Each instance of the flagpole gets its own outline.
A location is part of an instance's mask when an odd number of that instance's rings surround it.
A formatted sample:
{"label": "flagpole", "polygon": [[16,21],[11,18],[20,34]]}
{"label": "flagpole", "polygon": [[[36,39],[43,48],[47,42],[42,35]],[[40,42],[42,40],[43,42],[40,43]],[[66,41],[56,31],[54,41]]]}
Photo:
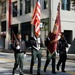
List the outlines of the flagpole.
{"label": "flagpole", "polygon": [[[8,42],[9,38],[8,27],[8,22],[7,20],[6,22],[6,34],[5,45],[5,49],[8,49]],[[6,13],[6,17],[8,21],[8,1],[9,0],[7,0],[6,4],[7,2],[6,6],[7,8]]]}
{"label": "flagpole", "polygon": [[11,0],[7,0],[6,4],[7,2],[6,7],[7,7],[6,16],[7,19],[6,24],[6,34],[5,45],[5,49],[8,49],[9,47],[10,40],[11,32],[11,10],[10,3],[11,5]]}
{"label": "flagpole", "polygon": [[52,4],[52,0],[49,0],[48,5],[49,17],[49,27],[48,25],[49,29],[47,30],[51,31],[52,19],[52,8],[51,10],[52,6],[51,8]]}
{"label": "flagpole", "polygon": [[[32,6],[31,11],[32,11],[31,16],[33,14],[34,8],[34,0],[32,0],[31,3]],[[31,34],[32,38],[34,34],[34,27],[35,26],[31,25]]]}

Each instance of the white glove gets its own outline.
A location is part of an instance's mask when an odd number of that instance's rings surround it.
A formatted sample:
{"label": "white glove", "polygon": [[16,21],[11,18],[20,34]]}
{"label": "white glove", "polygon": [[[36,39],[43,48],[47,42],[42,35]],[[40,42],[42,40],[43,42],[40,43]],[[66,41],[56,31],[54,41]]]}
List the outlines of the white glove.
{"label": "white glove", "polygon": [[39,48],[36,49],[39,51]]}
{"label": "white glove", "polygon": [[24,57],[26,57],[26,54],[24,54]]}
{"label": "white glove", "polygon": [[16,48],[16,49],[20,49],[20,48],[19,44]]}

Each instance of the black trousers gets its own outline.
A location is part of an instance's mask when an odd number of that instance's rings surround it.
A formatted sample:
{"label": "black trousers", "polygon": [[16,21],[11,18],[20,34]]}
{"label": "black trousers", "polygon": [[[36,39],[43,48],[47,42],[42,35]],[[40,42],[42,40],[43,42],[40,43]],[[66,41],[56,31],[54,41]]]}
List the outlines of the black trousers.
{"label": "black trousers", "polygon": [[46,70],[46,69],[51,59],[52,59],[52,72],[55,72],[55,66],[56,58],[56,54],[55,52],[52,56],[47,50],[47,57],[46,62],[44,68],[45,72]]}
{"label": "black trousers", "polygon": [[61,63],[62,65],[62,66],[61,70],[64,71],[65,69],[65,65],[67,57],[66,51],[62,52],[60,52],[59,55],[59,60],[57,64],[58,69],[60,65]]}

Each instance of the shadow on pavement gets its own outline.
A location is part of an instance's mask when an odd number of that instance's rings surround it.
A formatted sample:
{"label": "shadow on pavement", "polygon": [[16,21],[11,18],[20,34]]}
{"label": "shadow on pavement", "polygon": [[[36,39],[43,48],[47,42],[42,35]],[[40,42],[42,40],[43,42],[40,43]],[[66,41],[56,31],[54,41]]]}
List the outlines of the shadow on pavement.
{"label": "shadow on pavement", "polygon": [[[65,73],[59,72],[56,73],[58,74],[52,74],[51,71],[47,71],[45,74],[42,70],[41,73],[41,75],[74,75],[72,74]],[[8,70],[0,72],[0,75],[12,75],[12,70]],[[33,74],[30,74],[29,71],[30,70],[24,70],[24,75],[37,75],[36,73],[38,72],[35,70],[34,69]],[[17,70],[15,74],[15,75],[19,75],[19,71]]]}
{"label": "shadow on pavement", "polygon": [[[74,75],[72,74],[60,72],[57,72],[57,74],[53,74],[51,71],[47,71],[45,74],[41,69],[41,75]],[[37,71],[35,70],[33,70],[33,74],[30,74],[30,71],[26,69],[24,70],[24,74],[31,75],[37,75]]]}

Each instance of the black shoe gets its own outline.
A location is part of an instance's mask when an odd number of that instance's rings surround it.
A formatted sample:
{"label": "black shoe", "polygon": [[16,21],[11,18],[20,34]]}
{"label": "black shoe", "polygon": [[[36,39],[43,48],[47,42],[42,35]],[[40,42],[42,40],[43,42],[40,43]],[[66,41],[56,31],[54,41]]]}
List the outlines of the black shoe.
{"label": "black shoe", "polygon": [[37,73],[37,75],[42,75],[39,73]]}
{"label": "black shoe", "polygon": [[62,72],[67,72],[64,70],[62,70]]}
{"label": "black shoe", "polygon": [[58,74],[54,71],[52,71],[53,74]]}
{"label": "black shoe", "polygon": [[30,74],[32,74],[33,73],[30,69]]}
{"label": "black shoe", "polygon": [[46,72],[46,69],[44,67],[44,72]]}
{"label": "black shoe", "polygon": [[19,75],[25,75],[23,74],[19,73],[21,74]]}
{"label": "black shoe", "polygon": [[57,69],[59,72],[59,67],[57,65]]}
{"label": "black shoe", "polygon": [[20,72],[20,75],[24,75],[23,71],[21,74]]}

